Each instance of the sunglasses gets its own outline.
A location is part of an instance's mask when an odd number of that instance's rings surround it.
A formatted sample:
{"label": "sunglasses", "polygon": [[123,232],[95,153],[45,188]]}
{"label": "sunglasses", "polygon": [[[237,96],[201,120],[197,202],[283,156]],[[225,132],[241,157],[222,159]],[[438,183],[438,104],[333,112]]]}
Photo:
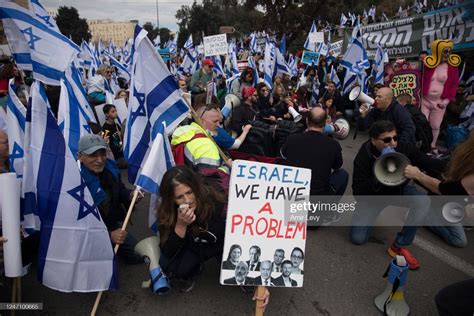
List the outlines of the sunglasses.
{"label": "sunglasses", "polygon": [[393,140],[395,142],[397,142],[399,138],[398,135],[393,136],[395,137],[388,137],[381,139],[383,138],[378,138],[378,139],[383,141],[383,142],[387,144],[391,142]]}
{"label": "sunglasses", "polygon": [[260,90],[262,91],[260,92],[266,92],[270,90],[265,88]]}

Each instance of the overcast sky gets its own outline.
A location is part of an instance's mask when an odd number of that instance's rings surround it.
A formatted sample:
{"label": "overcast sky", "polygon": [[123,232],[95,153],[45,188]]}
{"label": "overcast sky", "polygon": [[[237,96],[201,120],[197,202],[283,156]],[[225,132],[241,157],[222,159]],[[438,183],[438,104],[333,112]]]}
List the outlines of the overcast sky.
{"label": "overcast sky", "polygon": [[[61,6],[72,6],[78,9],[81,18],[92,19],[104,19],[109,18],[116,21],[139,20],[141,25],[148,21],[156,24],[156,0],[41,0],[41,2],[46,9],[56,9]],[[158,0],[159,22],[161,27],[166,27],[174,31],[179,30],[175,16],[176,12],[183,5],[191,5],[194,0]],[[199,3],[202,1],[196,1]]]}

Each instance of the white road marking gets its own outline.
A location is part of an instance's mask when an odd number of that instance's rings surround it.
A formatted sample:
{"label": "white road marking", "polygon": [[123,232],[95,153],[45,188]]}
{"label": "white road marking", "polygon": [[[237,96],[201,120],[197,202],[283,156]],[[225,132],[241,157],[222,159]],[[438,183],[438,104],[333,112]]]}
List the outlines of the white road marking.
{"label": "white road marking", "polygon": [[427,240],[417,235],[413,243],[417,246],[428,252],[435,257],[449,265],[454,268],[466,274],[471,277],[474,277],[474,266],[464,260],[437,246],[433,244]]}

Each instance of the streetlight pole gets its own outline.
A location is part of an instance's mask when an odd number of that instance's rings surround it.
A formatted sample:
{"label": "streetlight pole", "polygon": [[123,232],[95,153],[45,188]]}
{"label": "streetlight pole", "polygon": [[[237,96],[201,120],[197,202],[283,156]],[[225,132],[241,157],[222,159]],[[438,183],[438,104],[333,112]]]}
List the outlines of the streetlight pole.
{"label": "streetlight pole", "polygon": [[158,4],[158,0],[156,0],[156,17],[157,27],[158,31],[160,29],[159,24],[159,17]]}

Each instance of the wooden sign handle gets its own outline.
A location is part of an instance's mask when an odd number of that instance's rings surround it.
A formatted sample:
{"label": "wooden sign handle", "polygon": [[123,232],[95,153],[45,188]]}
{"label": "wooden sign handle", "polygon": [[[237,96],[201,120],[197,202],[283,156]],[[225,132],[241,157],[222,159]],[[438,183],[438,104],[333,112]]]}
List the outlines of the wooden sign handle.
{"label": "wooden sign handle", "polygon": [[255,316],[263,316],[263,310],[262,306],[264,302],[260,299],[265,296],[266,289],[265,286],[258,286],[256,290],[256,294],[255,295],[256,299],[256,303]]}

